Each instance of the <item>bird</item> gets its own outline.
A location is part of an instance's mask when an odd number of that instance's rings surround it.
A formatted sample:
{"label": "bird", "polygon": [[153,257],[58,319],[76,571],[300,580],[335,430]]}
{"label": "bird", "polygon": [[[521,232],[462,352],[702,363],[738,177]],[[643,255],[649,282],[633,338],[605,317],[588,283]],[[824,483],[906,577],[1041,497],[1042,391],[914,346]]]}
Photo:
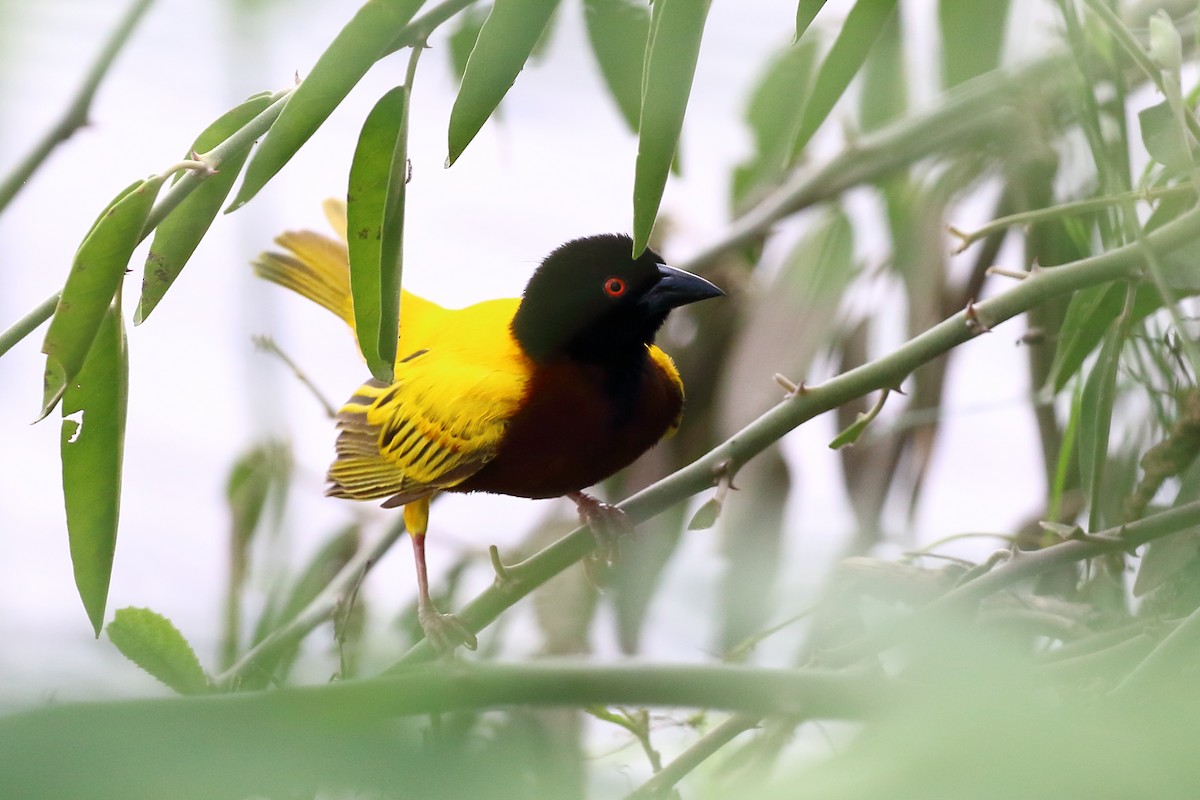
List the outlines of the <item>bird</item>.
{"label": "bird", "polygon": [[[649,247],[635,257],[629,235],[603,234],[570,240],[550,252],[535,269],[520,297],[489,300],[457,309],[447,308],[402,289],[397,354],[390,384],[373,378],[362,383],[336,414],[336,455],[327,472],[327,496],[357,500],[382,500],[385,508],[401,507],[413,545],[418,591],[418,618],[427,638],[443,654],[463,645],[474,650],[476,637],[452,615],[439,612],[430,598],[425,553],[431,499],[441,492],[482,492],[529,498],[569,497],[596,533],[632,527],[621,512],[582,491],[626,467],[678,427],[684,406],[684,384],[671,358],[653,342],[671,310],[725,293],[703,277],[669,266]],[[263,252],[252,263],[257,275],[321,305],[354,328],[344,203],[331,199],[324,209],[340,240],[307,230],[285,232],[274,240],[285,252]]]}

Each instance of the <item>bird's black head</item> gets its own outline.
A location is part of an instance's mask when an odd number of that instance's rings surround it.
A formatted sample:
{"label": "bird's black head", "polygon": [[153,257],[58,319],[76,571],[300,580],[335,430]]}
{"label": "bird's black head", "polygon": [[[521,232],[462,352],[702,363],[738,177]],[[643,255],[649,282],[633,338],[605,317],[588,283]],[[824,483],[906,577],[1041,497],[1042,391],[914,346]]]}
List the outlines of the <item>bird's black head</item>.
{"label": "bird's black head", "polygon": [[666,266],[655,252],[647,248],[637,259],[631,258],[632,242],[629,236],[609,234],[578,239],[565,243],[547,256],[529,281],[512,324],[515,337],[529,356],[540,362],[564,355],[591,363],[611,363],[643,355],[672,308],[723,294],[720,289],[697,275]]}

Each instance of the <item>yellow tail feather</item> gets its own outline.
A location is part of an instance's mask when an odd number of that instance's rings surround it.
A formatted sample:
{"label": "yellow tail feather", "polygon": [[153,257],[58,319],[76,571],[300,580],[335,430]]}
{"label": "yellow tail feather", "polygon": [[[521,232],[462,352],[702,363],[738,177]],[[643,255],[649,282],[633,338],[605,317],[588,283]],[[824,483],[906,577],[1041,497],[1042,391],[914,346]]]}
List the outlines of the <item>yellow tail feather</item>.
{"label": "yellow tail feather", "polygon": [[258,276],[291,290],[331,311],[353,328],[354,320],[350,289],[348,260],[346,248],[343,244],[320,234],[309,231],[284,232],[275,241],[291,254],[268,252],[260,254],[252,263]]}

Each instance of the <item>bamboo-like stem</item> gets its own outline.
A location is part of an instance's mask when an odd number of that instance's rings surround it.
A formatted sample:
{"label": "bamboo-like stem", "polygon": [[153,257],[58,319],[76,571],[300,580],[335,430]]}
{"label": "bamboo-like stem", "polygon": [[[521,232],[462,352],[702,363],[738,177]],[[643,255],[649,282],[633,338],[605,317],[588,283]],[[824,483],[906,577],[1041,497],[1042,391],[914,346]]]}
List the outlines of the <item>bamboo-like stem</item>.
{"label": "bamboo-like stem", "polygon": [[546,707],[564,706],[617,705],[719,709],[756,715],[801,713],[814,718],[861,719],[885,705],[895,689],[878,676],[843,670],[829,671],[718,665],[623,664],[599,665],[571,661],[541,660],[523,663],[488,662],[418,665],[406,671],[402,677],[383,677],[254,692],[55,705],[0,719],[0,738],[12,734],[21,717],[52,717],[62,713],[88,729],[85,719],[99,721],[116,709],[145,717],[147,724],[185,719],[188,712],[229,713],[262,718],[279,713],[312,719],[331,715],[344,720],[354,716],[363,723],[406,716],[522,705]]}
{"label": "bamboo-like stem", "polygon": [[133,31],[152,4],[154,0],[135,0],[110,36],[63,115],[50,130],[45,133],[32,150],[0,184],[0,213],[5,209],[57,146],[69,139],[75,132],[88,124],[90,109],[98,88],[110,69],[116,58],[128,41]]}
{"label": "bamboo-like stem", "polygon": [[60,293],[55,293],[40,304],[0,334],[0,358],[16,344],[52,316],[57,305]]}
{"label": "bamboo-like stem", "polygon": [[742,733],[757,726],[761,720],[760,716],[739,713],[731,716],[709,731],[634,791],[627,795],[626,800],[651,800],[662,797],[682,779],[710,757]]}
{"label": "bamboo-like stem", "polygon": [[[1090,286],[1138,275],[1144,260],[1143,245],[1162,255],[1200,237],[1200,208],[1196,208],[1147,235],[1143,241],[1064,265],[1042,269],[1008,290],[955,315],[920,334],[890,354],[856,368],[788,398],[694,462],[618,504],[636,522],[645,521],[677,503],[714,485],[722,473],[735,473],[737,468],[803,423],[869,392],[898,387],[915,369],[989,329],[1044,302]],[[538,586],[590,553],[597,544],[587,528],[579,528],[521,563],[507,567],[508,578],[481,593],[458,614],[459,620],[476,633]],[[402,669],[404,664],[434,657],[434,650],[422,641],[388,670]],[[1085,554],[1070,558],[1075,551],[1066,544],[1044,552],[1062,551],[1068,561],[1091,557]],[[1160,515],[1141,521],[1147,524],[1164,516]]]}

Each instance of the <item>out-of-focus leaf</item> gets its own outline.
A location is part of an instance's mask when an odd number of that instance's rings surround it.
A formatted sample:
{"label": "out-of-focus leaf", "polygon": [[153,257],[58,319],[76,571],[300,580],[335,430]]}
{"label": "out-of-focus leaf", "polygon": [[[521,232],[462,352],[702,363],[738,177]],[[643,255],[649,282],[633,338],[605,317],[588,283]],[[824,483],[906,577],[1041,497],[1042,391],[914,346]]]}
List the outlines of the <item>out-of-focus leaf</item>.
{"label": "out-of-focus leaf", "polygon": [[[327,540],[313,555],[305,567],[290,583],[281,585],[278,591],[273,593],[256,624],[252,636],[252,644],[258,644],[274,631],[294,620],[330,583],[357,551],[361,538],[361,527],[356,523],[343,528]],[[254,670],[245,676],[242,686],[246,689],[263,688],[284,677],[300,651],[298,645],[278,650],[271,656],[258,661]],[[355,602],[362,603],[361,597]]]}
{"label": "out-of-focus leaf", "polygon": [[[157,228],[145,263],[140,301],[134,316],[135,325],[144,321],[169,289],[184,267],[220,210],[250,152],[251,142],[244,149],[229,154],[220,166],[218,172],[205,179],[203,183],[166,216]],[[273,97],[270,93],[261,93],[252,97],[224,114],[206,128],[194,142],[190,153],[203,154],[211,150],[249,122],[272,103]]]}
{"label": "out-of-focus leaf", "polygon": [[905,61],[900,17],[898,13],[887,18],[875,44],[869,53],[864,66],[862,91],[860,103],[860,127],[865,132],[874,131],[901,117],[907,108],[908,81]]}
{"label": "out-of-focus leaf", "polygon": [[333,111],[407,25],[424,0],[368,0],[322,54],[305,80],[297,87],[247,166],[245,178],[229,210],[235,210],[250,200],[292,157]]}
{"label": "out-of-focus leaf", "polygon": [[659,208],[669,172],[674,161],[691,88],[705,24],[711,0],[657,0],[653,7],[643,75],[643,87],[634,186],[633,253],[638,255],[647,245]]}
{"label": "out-of-focus leaf", "polygon": [[491,10],[491,6],[471,5],[457,16],[457,23],[447,39],[451,67],[457,80],[461,81],[464,74],[469,57],[477,42],[480,31]]}
{"label": "out-of-focus leaf", "polygon": [[407,161],[405,126],[407,111],[407,88],[399,85],[380,98],[367,117],[360,134],[351,167],[347,195],[347,239],[356,333],[361,350],[374,377],[386,383],[391,383],[396,355],[402,258],[403,223]]}
{"label": "out-of-focus leaf", "polygon": [[243,546],[251,540],[258,526],[267,502],[275,491],[278,502],[282,502],[290,479],[291,458],[285,445],[275,442],[269,442],[256,447],[239,458],[231,470],[226,487],[226,496],[231,514],[233,540]]}
{"label": "out-of-focus leaf", "polygon": [[585,18],[589,40],[607,87],[629,128],[637,133],[639,126],[642,86],[642,70],[650,24],[650,9],[643,0],[585,0]]}
{"label": "out-of-focus leaf", "polygon": [[733,206],[735,210],[744,208],[756,201],[758,196],[776,185],[791,164],[793,139],[799,127],[800,119],[809,95],[817,53],[817,42],[814,36],[805,39],[784,49],[771,60],[752,93],[747,111],[746,118],[755,142],[754,153],[749,160],[734,169],[732,184]]}
{"label": "out-of-focus leaf", "polygon": [[998,67],[1005,39],[1006,22],[1010,4],[1009,0],[939,0],[938,15],[942,43],[941,54],[942,86],[948,89]]}
{"label": "out-of-focus leaf", "polygon": [[1141,110],[1138,115],[1142,139],[1147,151],[1153,159],[1177,174],[1192,167],[1192,156],[1188,146],[1183,137],[1183,131],[1168,102],[1164,101],[1158,104]]}
{"label": "out-of-focus leaf", "polygon": [[453,164],[482,127],[511,87],[541,36],[560,0],[496,0],[481,30],[467,63],[460,88],[451,111],[448,136],[449,152],[446,165]]}
{"label": "out-of-focus leaf", "polygon": [[199,694],[208,691],[208,681],[194,651],[181,633],[166,617],[146,608],[125,608],[117,611],[112,622],[106,628],[109,638],[122,654],[136,665],[179,694]]}
{"label": "out-of-focus leaf", "polygon": [[[1058,394],[1100,342],[1123,308],[1125,288],[1120,284],[1111,284],[1082,290],[1073,296],[1064,320],[1048,384]],[[1153,286],[1138,287],[1132,310],[1132,317],[1134,324],[1162,306],[1162,297]]]}
{"label": "out-of-focus leaf", "polygon": [[798,0],[796,16],[796,22],[795,39],[800,39],[807,30],[813,20],[825,4],[827,0]]}
{"label": "out-of-focus leaf", "polygon": [[847,16],[843,26],[820,68],[802,116],[799,131],[793,143],[793,153],[800,153],[832,110],[864,63],[873,45],[888,23],[891,16],[897,13],[896,0],[858,0]]}
{"label": "out-of-focus leaf", "polygon": [[[1200,556],[1200,531],[1185,531],[1155,540],[1147,545],[1143,556],[1139,563],[1133,590],[1134,596],[1141,597],[1157,588],[1179,573]],[[1200,499],[1200,460],[1193,462],[1181,477],[1180,487],[1173,504],[1177,507]]]}
{"label": "out-of-focus leaf", "polygon": [[103,316],[83,366],[65,391],[62,408],[61,449],[63,488],[70,549],[76,586],[97,637],[102,629],[116,543],[120,506],[122,463],[127,404],[128,370],[125,335],[118,304],[114,303]]}
{"label": "out-of-focus leaf", "polygon": [[1108,446],[1116,389],[1117,369],[1123,344],[1117,325],[1113,324],[1106,335],[1097,360],[1085,382],[1080,405],[1080,423],[1078,428],[1080,465],[1083,484],[1090,502],[1091,514],[1088,530],[1095,530],[1098,523],[1099,498],[1108,458]]}
{"label": "out-of-focus leaf", "polygon": [[80,369],[121,282],[163,180],[163,176],[155,176],[136,182],[121,192],[96,221],[77,251],[41,350],[47,357],[44,380],[42,419],[52,410]]}

